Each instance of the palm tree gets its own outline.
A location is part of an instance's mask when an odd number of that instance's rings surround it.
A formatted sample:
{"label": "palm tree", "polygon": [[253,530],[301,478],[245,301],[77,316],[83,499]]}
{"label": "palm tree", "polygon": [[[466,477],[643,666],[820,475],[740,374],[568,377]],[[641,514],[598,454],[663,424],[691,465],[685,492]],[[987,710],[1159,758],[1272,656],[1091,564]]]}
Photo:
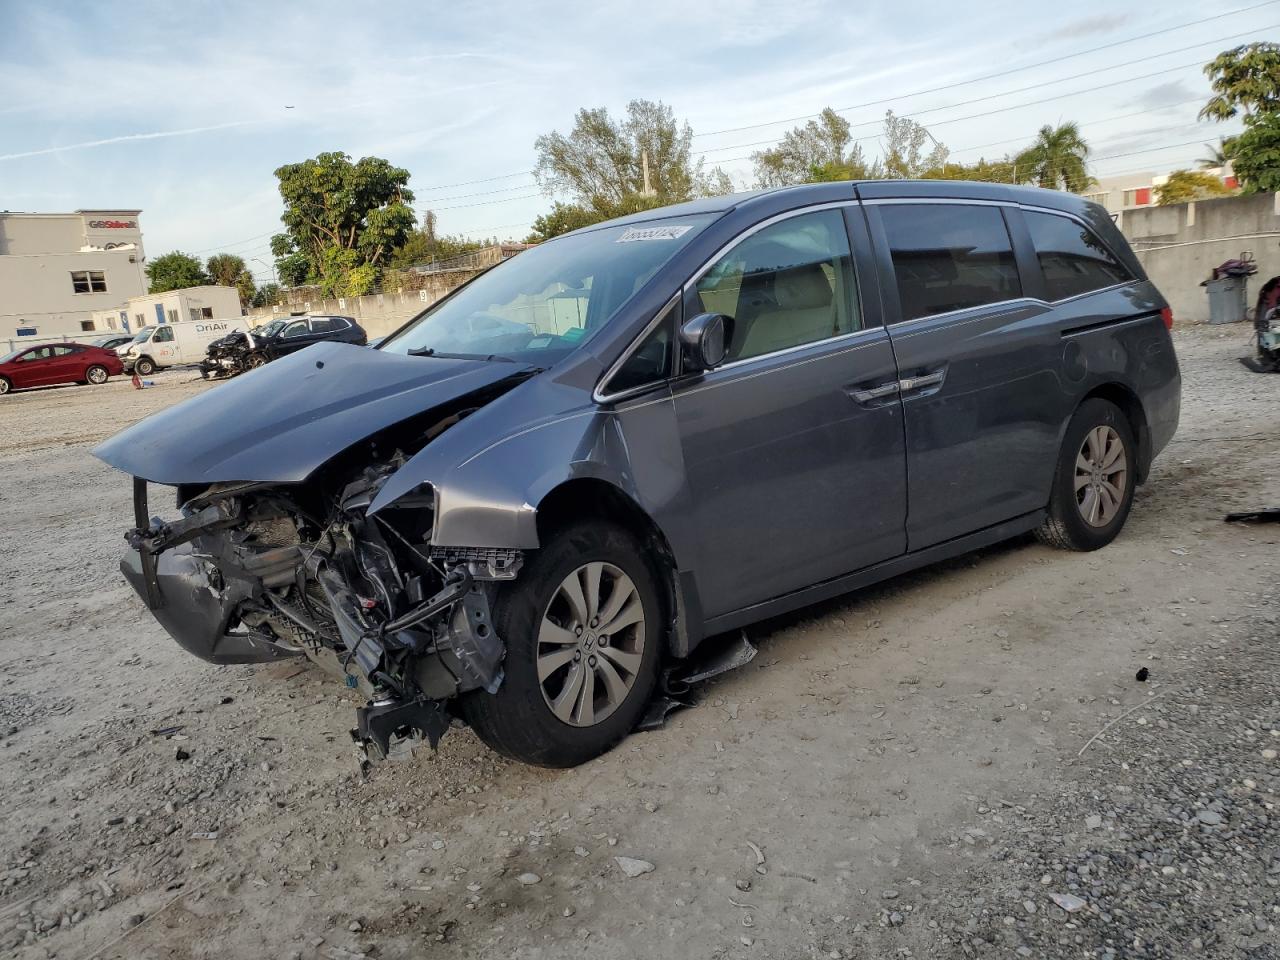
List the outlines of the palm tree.
{"label": "palm tree", "polygon": [[1074,122],[1067,122],[1055,128],[1047,125],[1041,128],[1034,143],[1019,153],[1015,159],[1016,181],[1021,182],[1034,182],[1044,188],[1082,192],[1093,183],[1093,178],[1088,175],[1086,165],[1089,148],[1080,133],[1078,125]]}
{"label": "palm tree", "polygon": [[1220,137],[1217,145],[1206,143],[1207,155],[1196,161],[1201,169],[1209,169],[1225,167],[1234,157],[1234,137]]}

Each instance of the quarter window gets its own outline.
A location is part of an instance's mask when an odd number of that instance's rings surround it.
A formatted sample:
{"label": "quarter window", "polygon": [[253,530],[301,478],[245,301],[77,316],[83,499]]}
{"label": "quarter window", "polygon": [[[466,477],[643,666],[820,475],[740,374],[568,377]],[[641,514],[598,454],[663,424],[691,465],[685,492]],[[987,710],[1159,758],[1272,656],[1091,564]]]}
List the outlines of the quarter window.
{"label": "quarter window", "polygon": [[726,358],[730,361],[750,358],[856,331],[862,327],[847,235],[840,210],[826,210],[788,218],[750,235],[709,268],[697,283],[698,309],[728,317]]}
{"label": "quarter window", "polygon": [[107,292],[107,288],[104,271],[72,271],[71,276],[74,293],[100,293]]}
{"label": "quarter window", "polygon": [[1010,300],[1021,296],[1021,286],[1010,239],[1000,208],[991,205],[916,204],[881,206],[881,215],[894,267],[903,321]]}
{"label": "quarter window", "polygon": [[668,312],[658,324],[631,353],[610,379],[605,389],[610,393],[617,393],[663,380],[669,375],[671,368],[671,331],[673,323],[672,313]]}
{"label": "quarter window", "polygon": [[1023,215],[1031,236],[1044,277],[1047,299],[1051,301],[1061,300],[1128,281],[1133,277],[1089,228],[1076,221],[1062,216],[1024,211]]}

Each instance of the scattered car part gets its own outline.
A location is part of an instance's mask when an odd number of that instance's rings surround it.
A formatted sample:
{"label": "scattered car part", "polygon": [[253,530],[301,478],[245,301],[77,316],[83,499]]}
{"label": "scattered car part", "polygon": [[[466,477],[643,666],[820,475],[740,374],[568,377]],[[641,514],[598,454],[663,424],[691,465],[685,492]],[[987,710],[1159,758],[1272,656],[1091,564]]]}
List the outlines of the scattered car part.
{"label": "scattered car part", "polygon": [[1239,512],[1226,514],[1223,521],[1229,522],[1252,523],[1280,523],[1280,508],[1267,508],[1255,511]]}

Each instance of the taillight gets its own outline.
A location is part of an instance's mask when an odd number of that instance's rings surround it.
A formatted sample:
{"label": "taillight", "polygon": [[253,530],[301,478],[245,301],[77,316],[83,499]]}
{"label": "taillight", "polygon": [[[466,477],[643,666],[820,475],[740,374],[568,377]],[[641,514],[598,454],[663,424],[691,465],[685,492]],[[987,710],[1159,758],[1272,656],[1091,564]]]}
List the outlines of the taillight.
{"label": "taillight", "polygon": [[1172,311],[1170,307],[1167,306],[1161,309],[1160,314],[1167,330],[1172,330],[1174,321]]}

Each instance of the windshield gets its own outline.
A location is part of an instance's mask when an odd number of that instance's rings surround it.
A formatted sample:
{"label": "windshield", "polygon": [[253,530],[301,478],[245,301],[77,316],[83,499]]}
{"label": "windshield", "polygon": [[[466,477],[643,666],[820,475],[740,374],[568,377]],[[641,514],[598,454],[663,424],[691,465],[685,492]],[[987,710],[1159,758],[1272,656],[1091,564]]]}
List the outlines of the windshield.
{"label": "windshield", "polygon": [[268,337],[272,336],[280,330],[286,321],[279,319],[275,319],[261,326],[253,328],[251,332],[254,336]]}
{"label": "windshield", "polygon": [[510,359],[546,367],[570,353],[610,321],[648,280],[714,218],[706,214],[644,222],[633,226],[614,226],[553,240],[523,252],[481,276],[449,298],[430,309],[409,326],[383,343],[379,349],[389,353]]}
{"label": "windshield", "polygon": [[147,328],[141,331],[140,331],[132,338],[131,343],[140,343],[149,339],[152,333],[155,328]]}
{"label": "windshield", "polygon": [[0,356],[0,363],[5,363],[14,359],[27,348],[20,348]]}

